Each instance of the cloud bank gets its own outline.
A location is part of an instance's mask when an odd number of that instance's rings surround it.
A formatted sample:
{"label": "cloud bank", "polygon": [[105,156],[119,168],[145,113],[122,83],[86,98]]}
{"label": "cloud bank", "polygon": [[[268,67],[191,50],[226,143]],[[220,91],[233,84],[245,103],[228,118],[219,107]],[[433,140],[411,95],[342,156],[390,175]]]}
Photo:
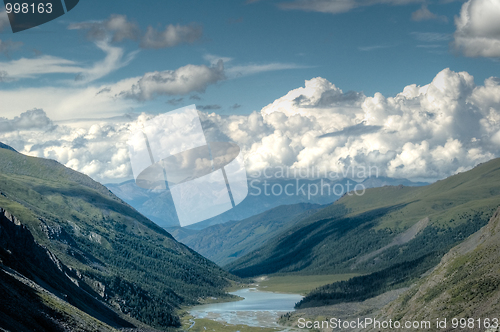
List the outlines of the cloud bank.
{"label": "cloud bank", "polygon": [[[379,93],[370,97],[358,92],[345,92],[327,80],[319,77],[306,81],[304,86],[293,90],[262,109],[249,115],[220,116],[214,113],[201,112],[202,120],[212,128],[218,128],[222,134],[237,143],[242,149],[248,171],[253,172],[269,167],[317,168],[338,172],[354,167],[377,166],[381,175],[400,178],[436,180],[469,169],[482,162],[500,156],[500,78],[489,78],[481,85],[476,85],[472,76],[465,72],[456,72],[446,69],[436,75],[432,82],[424,86],[408,85],[396,97],[386,97]],[[50,120],[44,120],[48,127],[32,128],[29,120],[25,126],[15,125],[16,131],[0,131],[0,141],[12,146],[20,152],[36,156],[55,159],[102,182],[119,179],[132,178],[126,143],[130,129],[136,128],[153,115],[142,115],[127,119],[93,122],[87,125],[80,124],[52,126]],[[19,121],[35,116],[44,119],[42,111],[36,110],[9,121]]]}
{"label": "cloud bank", "polygon": [[36,109],[25,112],[11,120],[4,118],[0,117],[0,133],[6,133],[14,131],[37,130],[50,131],[56,127],[53,123],[47,116],[43,110],[39,109]]}

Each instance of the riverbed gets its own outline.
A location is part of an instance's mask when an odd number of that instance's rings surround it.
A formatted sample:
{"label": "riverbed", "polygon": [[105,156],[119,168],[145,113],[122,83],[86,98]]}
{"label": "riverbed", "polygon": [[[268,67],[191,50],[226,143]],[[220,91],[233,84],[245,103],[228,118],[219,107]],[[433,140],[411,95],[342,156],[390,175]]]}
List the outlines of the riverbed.
{"label": "riverbed", "polygon": [[196,306],[189,310],[190,314],[195,318],[204,318],[235,325],[241,324],[250,326],[261,327],[278,327],[277,320],[279,316],[287,312],[293,311],[295,303],[301,300],[303,296],[296,294],[287,294],[261,291],[255,288],[247,288],[230,293],[243,298],[241,301],[209,304]]}

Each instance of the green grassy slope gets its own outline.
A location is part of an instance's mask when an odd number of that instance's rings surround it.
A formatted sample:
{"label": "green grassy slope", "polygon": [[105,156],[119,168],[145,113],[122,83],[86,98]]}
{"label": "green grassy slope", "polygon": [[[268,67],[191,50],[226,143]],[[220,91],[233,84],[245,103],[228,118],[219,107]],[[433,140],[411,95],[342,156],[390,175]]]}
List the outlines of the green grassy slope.
{"label": "green grassy slope", "polygon": [[211,226],[187,236],[175,237],[181,242],[185,244],[199,253],[220,265],[224,265],[262,246],[266,241],[275,236],[288,227],[318,210],[322,205],[303,203],[279,206],[257,215],[240,221],[234,221]]}
{"label": "green grassy slope", "polygon": [[[495,159],[468,171],[423,187],[388,187],[368,189],[363,196],[346,195],[335,203],[319,211],[267,242],[264,246],[229,264],[225,268],[238,275],[246,277],[274,273],[284,273],[321,274],[354,272],[369,273],[388,268],[393,265],[418,259],[434,252],[441,256],[454,245],[486,224],[500,202],[500,159]],[[428,225],[415,236],[408,236],[405,241],[392,245],[398,234],[402,234],[419,221],[429,217]]]}
{"label": "green grassy slope", "polygon": [[[381,317],[389,317],[394,320],[406,321],[419,320],[429,320],[433,321],[437,318],[448,320],[448,328],[452,327],[452,318],[481,318],[484,325],[484,318],[489,318],[492,325],[491,318],[499,318],[500,312],[500,208],[487,225],[451,250],[444,256],[435,270],[382,310]],[[484,330],[485,326],[479,326],[477,319],[473,330]]]}
{"label": "green grassy slope", "polygon": [[140,214],[111,193],[108,189],[84,175],[69,169],[54,161],[30,157],[5,149],[0,149],[0,206],[14,215],[29,229],[37,243],[46,247],[60,259],[63,264],[78,272],[79,282],[89,286],[105,301],[117,310],[152,326],[167,326],[180,324],[174,310],[179,306],[198,303],[199,299],[212,296],[225,297],[223,289],[233,277],[210,261],[175,240],[164,230]]}

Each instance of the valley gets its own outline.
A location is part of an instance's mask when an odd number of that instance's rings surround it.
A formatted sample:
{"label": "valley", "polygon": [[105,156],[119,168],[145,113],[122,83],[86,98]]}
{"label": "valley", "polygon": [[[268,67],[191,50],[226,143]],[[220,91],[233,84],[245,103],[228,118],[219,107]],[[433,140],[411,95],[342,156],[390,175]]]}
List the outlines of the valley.
{"label": "valley", "polygon": [[[474,243],[493,216],[500,202],[500,160],[496,159],[468,171],[423,187],[390,186],[370,189],[361,197],[346,195],[332,205],[319,209],[297,221],[267,241],[263,246],[237,259],[225,266],[231,272],[241,277],[252,278],[259,282],[260,289],[267,286],[270,290],[302,293],[306,295],[296,306],[297,311],[283,316],[280,320],[283,324],[292,326],[299,317],[328,317],[327,313],[349,318],[360,314],[381,315],[390,318],[394,317],[394,309],[401,297],[411,296],[414,287],[447,256],[454,246],[467,239],[464,243]],[[329,273],[334,274],[351,273],[347,279],[316,285],[313,290],[299,285],[313,285],[316,277],[320,279]],[[489,281],[485,297],[490,298],[497,286]],[[399,313],[397,319],[408,317],[403,313]],[[378,310],[386,304],[388,309]],[[402,311],[407,300],[403,300]],[[443,285],[444,290],[451,287]],[[408,316],[420,318],[424,316]]]}
{"label": "valley", "polygon": [[250,252],[257,249],[264,244],[270,239],[279,234],[296,223],[319,210],[322,206],[321,205],[306,203],[299,203],[291,205],[282,205],[251,217],[238,221],[231,221],[221,224],[213,225],[198,231],[193,231],[183,228],[166,228],[179,242],[183,243],[221,266],[225,265]]}
{"label": "valley", "polygon": [[[1,302],[0,322],[9,329],[52,331],[68,326],[86,331],[107,331],[148,328],[200,331],[205,328],[219,331],[295,331],[299,318],[324,319],[332,315],[347,318],[361,315],[397,319],[419,319],[429,314],[428,308],[444,301],[451,301],[441,316],[492,315],[499,311],[495,303],[498,289],[496,240],[500,195],[500,160],[496,159],[428,186],[407,187],[400,185],[368,189],[363,196],[346,195],[330,205],[303,203],[277,206],[247,218],[197,229],[171,227],[167,231],[152,222],[100,184],[53,161],[25,156],[10,149],[0,148],[0,288],[11,298],[10,302]],[[439,284],[440,279],[452,280],[451,284]],[[58,318],[50,320],[40,320],[41,315]],[[25,322],[22,327],[17,322],[22,318]]]}
{"label": "valley", "polygon": [[285,315],[304,295],[317,287],[333,282],[347,280],[355,275],[349,274],[345,275],[285,276],[264,276],[255,279],[253,283],[232,288],[230,293],[246,299],[242,301],[211,304],[196,306],[188,310],[183,317],[183,328],[190,326],[195,322],[194,328],[197,324],[199,329],[207,327],[208,331],[212,328],[223,331],[232,329],[243,331],[298,331],[298,329],[280,326],[278,322],[280,316]]}
{"label": "valley", "polygon": [[[281,206],[287,205],[304,204],[323,205],[330,204],[340,198],[348,187],[352,187],[355,181],[345,178],[341,178],[337,176],[333,178],[320,178],[316,179],[300,178],[249,178],[249,193],[245,200],[232,209],[217,216],[181,229],[186,233],[195,234],[194,230],[202,230],[208,227],[232,221],[238,221],[249,218]],[[116,184],[106,184],[106,187],[123,200],[132,206],[145,216],[160,226],[174,231],[180,226],[169,189],[162,191],[148,190],[137,186],[132,180]],[[406,179],[397,179],[385,177],[372,177],[365,179],[362,183],[365,188],[381,187],[388,185],[422,186],[429,184],[425,182],[413,182]],[[305,191],[297,189],[309,186],[318,186],[322,183],[330,188],[339,187],[338,194],[334,194],[333,190],[313,192],[309,196]],[[296,190],[291,190],[289,195],[283,191],[277,195],[270,193],[271,187],[276,186],[284,189],[288,184]]]}
{"label": "valley", "polygon": [[0,332],[397,332],[500,332],[500,0],[363,0],[101,1],[97,0],[3,1],[0,10]]}

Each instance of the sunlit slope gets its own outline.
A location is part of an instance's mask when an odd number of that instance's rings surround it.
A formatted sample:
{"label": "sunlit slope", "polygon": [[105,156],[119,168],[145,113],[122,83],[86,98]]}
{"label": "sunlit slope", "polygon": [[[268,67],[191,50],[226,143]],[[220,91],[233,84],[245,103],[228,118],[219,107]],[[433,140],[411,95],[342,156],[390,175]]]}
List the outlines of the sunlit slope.
{"label": "sunlit slope", "polygon": [[234,278],[211,262],[172,238],[168,233],[130,207],[97,182],[54,161],[30,157],[5,149],[0,149],[0,206],[18,218],[32,233],[36,242],[46,247],[67,266],[79,272],[81,282],[93,288],[100,298],[119,311],[153,326],[177,325],[179,321],[174,310],[181,305],[197,303],[201,297],[225,297],[223,289],[228,283],[228,278]]}
{"label": "sunlit slope", "polygon": [[[252,276],[264,274],[296,272],[306,274],[323,274],[345,272],[358,272],[367,273],[387,268],[394,264],[417,259],[433,252],[444,254],[452,246],[474,232],[487,223],[500,202],[500,158],[480,165],[470,171],[458,174],[425,187],[412,187],[396,186],[368,189],[363,196],[346,195],[336,202],[298,223],[290,229],[267,242],[264,246],[226,266],[229,271],[241,276]],[[413,232],[411,226],[428,218],[423,228]]]}
{"label": "sunlit slope", "polygon": [[440,263],[432,273],[424,278],[395,301],[382,310],[382,316],[401,321],[424,320],[431,320],[447,318],[449,328],[452,323],[451,318],[480,318],[483,325],[479,328],[477,319],[474,322],[476,330],[484,330],[485,318],[489,318],[491,326],[495,325],[491,318],[498,318],[500,311],[500,208],[491,219],[489,223],[480,230],[472,235],[465,241],[450,250],[442,259]]}

